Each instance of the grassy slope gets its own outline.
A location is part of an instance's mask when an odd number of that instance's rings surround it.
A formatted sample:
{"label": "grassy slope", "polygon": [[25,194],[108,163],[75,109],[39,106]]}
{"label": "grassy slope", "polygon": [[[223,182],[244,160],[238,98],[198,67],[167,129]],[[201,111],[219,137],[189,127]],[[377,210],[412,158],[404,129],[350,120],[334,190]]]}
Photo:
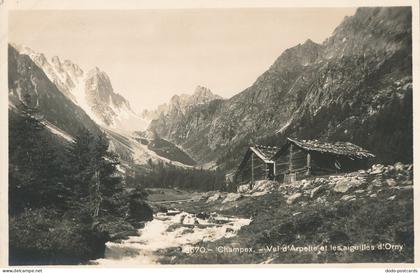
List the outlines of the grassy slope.
{"label": "grassy slope", "polygon": [[164,188],[147,188],[146,191],[148,193],[147,200],[151,202],[171,202],[179,200],[198,199],[201,195],[201,193],[187,191],[185,190],[172,189]]}
{"label": "grassy slope", "polygon": [[159,138],[152,140],[148,146],[149,149],[153,151],[160,156],[170,159],[170,160],[177,161],[186,165],[192,166],[196,164],[196,162],[187,154],[182,150],[172,143],[163,139]]}
{"label": "grassy slope", "polygon": [[[184,203],[182,209],[190,212],[213,211],[235,216],[252,217],[251,224],[241,229],[236,237],[220,240],[213,243],[202,243],[199,245],[214,249],[218,246],[245,247],[262,248],[272,245],[314,246],[319,245],[348,245],[390,243],[403,245],[403,251],[387,251],[383,250],[346,252],[335,251],[298,253],[294,252],[235,254],[223,253],[183,254],[176,250],[169,250],[163,263],[199,264],[214,263],[259,263],[263,262],[276,263],[303,263],[396,262],[413,262],[413,251],[414,245],[412,171],[407,169],[396,171],[393,167],[380,174],[356,174],[346,175],[351,179],[356,177],[363,182],[354,184],[346,193],[335,192],[334,187],[338,184],[331,179],[313,179],[309,185],[305,187],[300,183],[293,185],[283,185],[277,190],[263,196],[244,196],[236,201],[223,203],[223,198],[213,202]],[[287,204],[287,198],[297,192],[303,194],[293,204]],[[311,191],[319,185],[321,189],[311,198]],[[344,196],[355,198],[346,201]]]}

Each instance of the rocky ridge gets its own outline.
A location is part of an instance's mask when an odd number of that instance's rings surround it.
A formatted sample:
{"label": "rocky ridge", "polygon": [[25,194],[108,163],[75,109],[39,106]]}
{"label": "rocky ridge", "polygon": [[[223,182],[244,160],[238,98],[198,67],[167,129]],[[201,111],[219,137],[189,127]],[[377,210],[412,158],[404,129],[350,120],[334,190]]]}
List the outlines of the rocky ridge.
{"label": "rocky ridge", "polygon": [[86,73],[76,64],[69,60],[61,61],[58,56],[53,56],[49,61],[44,54],[37,52],[26,46],[11,44],[21,54],[29,56],[37,66],[41,68],[46,75],[57,87],[60,91],[74,103],[80,107],[97,123],[102,126],[119,131],[128,132],[145,129],[147,125],[146,121],[141,118],[132,110],[128,101],[122,96],[114,91],[109,76],[103,71],[96,67],[90,70]]}
{"label": "rocky ridge", "polygon": [[[192,109],[181,115],[161,117],[151,123],[149,128],[161,136],[182,146],[198,161],[205,163],[214,160],[227,169],[234,168],[250,142],[279,146],[284,142],[286,136],[308,139],[316,138],[329,141],[348,141],[372,151],[376,155],[379,162],[392,163],[396,161],[412,162],[412,154],[406,152],[411,149],[412,137],[412,110],[411,27],[411,12],[409,8],[401,7],[389,7],[387,8],[359,8],[354,16],[345,18],[332,35],[320,45],[310,40],[284,51],[267,71],[260,76],[253,85],[231,98],[223,101],[216,100]],[[390,124],[384,120],[394,120]],[[377,139],[385,140],[378,143]]]}
{"label": "rocky ridge", "polygon": [[206,104],[214,100],[222,99],[223,98],[213,93],[209,88],[202,86],[197,86],[194,91],[192,95],[185,94],[175,95],[171,98],[169,102],[159,105],[156,109],[152,110],[143,110],[142,117],[149,120],[165,119],[168,122],[172,122],[178,115],[184,115],[188,111],[200,105]]}

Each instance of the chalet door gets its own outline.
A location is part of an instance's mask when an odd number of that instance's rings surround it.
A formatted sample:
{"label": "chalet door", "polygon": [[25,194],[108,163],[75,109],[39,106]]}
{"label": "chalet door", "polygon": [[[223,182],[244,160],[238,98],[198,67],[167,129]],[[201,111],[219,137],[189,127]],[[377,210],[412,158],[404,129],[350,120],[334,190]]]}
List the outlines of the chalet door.
{"label": "chalet door", "polygon": [[266,169],[267,176],[266,178],[270,180],[273,180],[274,178],[274,164],[267,164],[267,171]]}

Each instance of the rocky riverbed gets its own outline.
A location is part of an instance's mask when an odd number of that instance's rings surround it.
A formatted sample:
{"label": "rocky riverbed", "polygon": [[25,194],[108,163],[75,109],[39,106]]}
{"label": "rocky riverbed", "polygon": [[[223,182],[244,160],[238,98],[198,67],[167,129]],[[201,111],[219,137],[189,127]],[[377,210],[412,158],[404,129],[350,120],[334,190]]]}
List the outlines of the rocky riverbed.
{"label": "rocky riverbed", "polygon": [[150,222],[146,223],[144,228],[138,230],[138,235],[127,238],[129,239],[106,243],[105,258],[94,261],[93,264],[106,265],[127,265],[154,264],[158,263],[160,259],[165,258],[165,250],[171,250],[175,249],[181,253],[189,253],[197,243],[215,241],[224,238],[235,237],[240,228],[250,223],[249,219],[224,216],[216,213],[202,214],[194,214],[183,212],[176,210],[169,210],[166,212],[159,212],[154,215],[154,219]]}

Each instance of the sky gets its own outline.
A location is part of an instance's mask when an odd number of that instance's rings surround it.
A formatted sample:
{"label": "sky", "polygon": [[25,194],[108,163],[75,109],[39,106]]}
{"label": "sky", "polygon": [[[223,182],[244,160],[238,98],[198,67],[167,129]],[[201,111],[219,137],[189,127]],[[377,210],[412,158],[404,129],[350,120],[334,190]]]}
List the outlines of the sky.
{"label": "sky", "polygon": [[304,42],[308,39],[321,43],[332,34],[344,17],[354,15],[356,8],[339,8],[262,8],[143,10],[18,10],[9,12],[9,42],[28,46],[34,50],[43,53],[48,57],[59,56],[61,60],[68,59],[79,65],[85,72],[97,66],[109,75],[115,92],[119,93],[129,100],[133,109],[138,112],[144,109],[153,109],[158,105],[168,101],[174,94],[192,94],[197,85],[206,86],[219,95],[228,98],[240,92],[251,85],[276,59],[286,49]]}

